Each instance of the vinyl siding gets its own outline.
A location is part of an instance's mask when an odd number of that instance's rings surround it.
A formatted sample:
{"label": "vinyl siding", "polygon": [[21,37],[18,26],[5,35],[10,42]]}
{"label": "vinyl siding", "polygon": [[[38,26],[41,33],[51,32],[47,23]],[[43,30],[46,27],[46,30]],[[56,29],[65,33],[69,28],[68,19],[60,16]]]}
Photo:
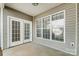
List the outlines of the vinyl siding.
{"label": "vinyl siding", "polygon": [[77,4],[77,55],[79,55],[79,4]]}
{"label": "vinyl siding", "polygon": [[[71,44],[72,42],[76,43],[75,39],[76,41],[75,37],[76,39],[76,28],[75,30],[76,22],[76,4],[74,3],[64,3],[66,4],[62,4],[45,12],[42,13],[34,17],[33,22],[33,39],[35,43],[36,41],[36,43],[44,45],[52,48],[66,52],[74,55],[76,54],[75,51],[76,53],[75,48],[75,43],[73,47]],[[35,20],[38,18],[46,16],[57,12],[61,11],[64,10],[65,10],[65,43],[56,42],[54,41],[50,41],[42,39],[40,39],[36,37],[35,36]]]}

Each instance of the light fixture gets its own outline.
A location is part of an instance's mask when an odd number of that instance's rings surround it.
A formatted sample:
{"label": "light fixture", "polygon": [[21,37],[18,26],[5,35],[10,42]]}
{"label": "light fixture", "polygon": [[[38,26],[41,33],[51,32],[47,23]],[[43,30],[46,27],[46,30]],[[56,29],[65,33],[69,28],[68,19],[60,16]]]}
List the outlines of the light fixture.
{"label": "light fixture", "polygon": [[38,3],[32,3],[33,6],[38,6],[40,4]]}

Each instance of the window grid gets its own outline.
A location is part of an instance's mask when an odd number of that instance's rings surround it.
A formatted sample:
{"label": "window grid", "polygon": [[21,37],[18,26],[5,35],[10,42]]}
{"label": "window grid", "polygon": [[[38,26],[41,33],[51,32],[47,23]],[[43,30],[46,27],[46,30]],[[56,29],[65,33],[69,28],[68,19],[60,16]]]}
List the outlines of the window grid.
{"label": "window grid", "polygon": [[60,12],[60,13],[53,15],[52,16],[52,23],[51,21],[52,27],[52,40],[63,41],[64,41],[64,27],[65,23],[64,18],[64,12]]}
{"label": "window grid", "polygon": [[25,22],[25,33],[24,31],[25,35],[25,39],[29,39],[30,37],[30,24],[26,24]]}
{"label": "window grid", "polygon": [[14,21],[12,21],[12,42],[19,41],[20,39],[20,22]]}
{"label": "window grid", "polygon": [[[54,40],[59,42],[60,41],[60,42],[64,42],[65,38],[64,38],[64,29],[65,27],[64,26],[65,26],[65,17],[64,16],[66,15],[64,14],[66,12],[62,11],[62,12],[59,12],[52,15],[41,18],[41,23],[38,18],[38,22],[36,22],[36,26],[38,24],[39,21],[40,25],[38,28],[36,27],[36,30],[38,30],[38,34],[41,35],[40,38],[49,39],[49,40]],[[63,33],[60,35],[59,36],[56,36],[52,34],[52,29],[53,29],[53,27],[52,27],[52,21],[58,20],[61,21],[61,22],[59,22],[61,24],[62,20],[64,24],[62,24],[63,25],[63,27],[54,28],[54,29],[58,29],[59,28],[60,30],[62,30]],[[42,25],[42,24],[44,24]],[[53,39],[52,38],[53,37]],[[49,25],[48,24],[49,24]],[[37,32],[36,32],[37,33]],[[37,35],[37,34],[36,34]],[[37,36],[38,37],[38,36]],[[61,39],[62,38],[62,39]]]}
{"label": "window grid", "polygon": [[41,22],[42,23],[41,19],[37,19],[36,22],[36,36],[38,37],[42,37],[42,33],[41,35],[42,29],[41,31],[42,27],[42,26]]}
{"label": "window grid", "polygon": [[43,38],[48,39],[50,39],[50,16],[43,18]]}

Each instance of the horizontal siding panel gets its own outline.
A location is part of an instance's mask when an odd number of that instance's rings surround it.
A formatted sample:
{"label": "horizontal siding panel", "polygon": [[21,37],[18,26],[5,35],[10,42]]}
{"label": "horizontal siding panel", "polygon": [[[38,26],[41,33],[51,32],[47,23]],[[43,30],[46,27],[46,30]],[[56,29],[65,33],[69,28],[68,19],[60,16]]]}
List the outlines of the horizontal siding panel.
{"label": "horizontal siding panel", "polygon": [[[65,3],[65,4],[61,4],[60,6],[57,6],[57,7],[53,8],[51,10],[48,10],[48,11],[38,15],[37,16],[35,16],[35,20],[36,18],[40,18],[40,17],[47,16],[47,15],[53,14],[53,13],[59,12],[59,11],[65,10],[65,40],[66,42],[63,44],[63,43],[51,43],[53,46],[54,47],[60,50],[65,50],[65,51],[68,51],[68,52],[73,53],[75,54],[75,44],[74,45],[72,48],[71,43],[73,41],[75,43],[75,41],[76,39],[75,39],[76,35],[75,34],[76,34],[76,4],[73,3]],[[42,44],[44,44],[44,42]],[[41,43],[39,42],[39,43]],[[70,49],[68,50],[68,49]],[[71,51],[71,50],[73,50]],[[50,43],[50,42],[49,42]],[[58,47],[57,47],[58,46]],[[63,49],[64,48],[64,49]],[[70,50],[70,51],[69,50]],[[72,52],[73,51],[73,52]]]}

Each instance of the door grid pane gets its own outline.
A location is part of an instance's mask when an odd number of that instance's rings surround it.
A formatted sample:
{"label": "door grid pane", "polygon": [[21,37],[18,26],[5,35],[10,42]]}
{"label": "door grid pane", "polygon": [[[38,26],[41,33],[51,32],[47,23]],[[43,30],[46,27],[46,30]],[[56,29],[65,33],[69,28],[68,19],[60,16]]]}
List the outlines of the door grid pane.
{"label": "door grid pane", "polygon": [[12,42],[19,41],[20,41],[20,22],[16,21],[12,21]]}
{"label": "door grid pane", "polygon": [[30,39],[30,24],[25,23],[24,27],[25,25],[25,30],[24,34],[25,36],[25,40],[28,39]]}

